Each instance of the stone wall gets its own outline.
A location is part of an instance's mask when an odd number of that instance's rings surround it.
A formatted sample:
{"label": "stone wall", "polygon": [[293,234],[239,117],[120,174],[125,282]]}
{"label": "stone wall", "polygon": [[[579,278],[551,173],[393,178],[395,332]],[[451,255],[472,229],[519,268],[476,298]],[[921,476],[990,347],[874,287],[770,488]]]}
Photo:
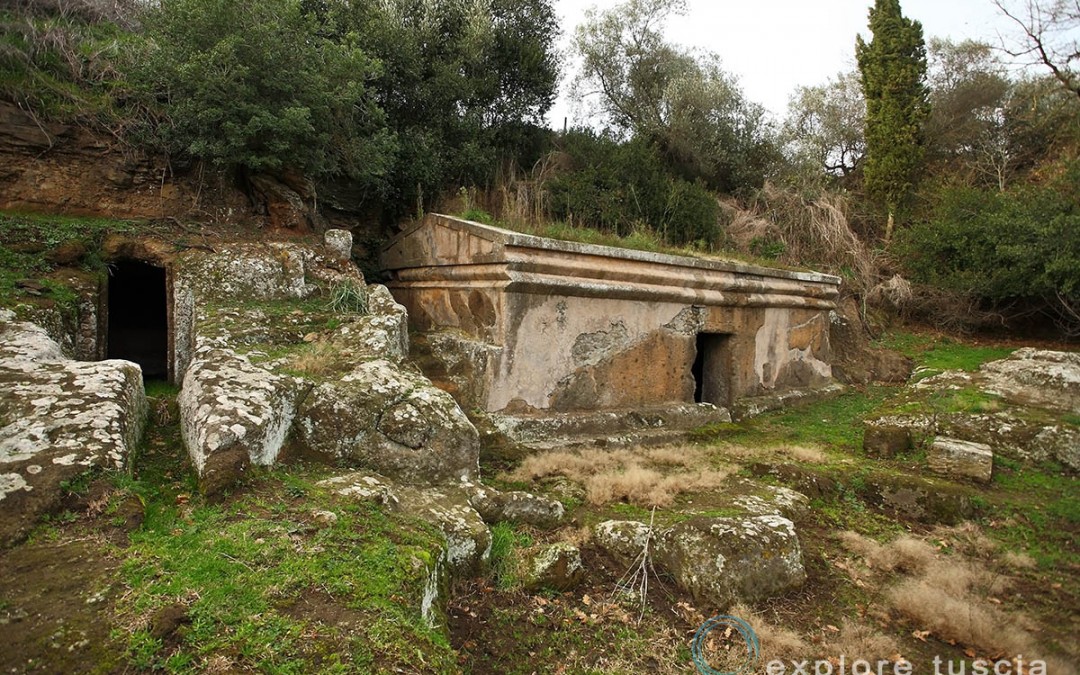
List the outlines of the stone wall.
{"label": "stone wall", "polygon": [[[495,412],[574,412],[694,402],[695,398],[725,406],[735,399],[824,386],[831,381],[828,312],[835,307],[839,279],[829,276],[542,239],[434,214],[394,239],[384,252],[383,263],[394,279],[388,284],[396,299],[408,308],[412,328],[422,332],[453,331],[438,341],[443,370],[450,372],[480,343],[488,345],[485,359],[476,364],[463,406]],[[703,386],[698,390],[694,370],[701,349],[698,378]],[[463,392],[460,383],[448,382],[452,391]]]}

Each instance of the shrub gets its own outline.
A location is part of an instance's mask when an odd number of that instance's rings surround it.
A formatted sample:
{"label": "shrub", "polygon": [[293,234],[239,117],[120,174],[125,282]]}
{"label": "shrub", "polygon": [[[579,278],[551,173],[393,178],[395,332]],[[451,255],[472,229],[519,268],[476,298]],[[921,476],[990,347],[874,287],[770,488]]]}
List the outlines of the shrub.
{"label": "shrub", "polygon": [[364,85],[376,70],[376,64],[349,39],[333,40],[322,36],[314,17],[304,12],[300,0],[173,0],[163,3],[146,19],[150,48],[138,71],[143,82],[163,102],[169,122],[159,128],[167,146],[224,167],[238,167],[258,172],[296,169],[313,176],[340,174],[377,181],[391,156],[394,140],[382,127],[382,117]]}
{"label": "shrub", "polygon": [[715,245],[720,233],[717,222],[719,210],[716,200],[703,185],[676,177],[667,170],[657,149],[640,138],[621,143],[610,136],[579,130],[567,134],[562,141],[568,167],[547,183],[548,202],[552,218],[625,236],[645,227],[654,231],[665,243],[678,246],[701,241],[707,247]]}
{"label": "shrub", "polygon": [[897,247],[914,280],[955,292],[969,293],[1009,317],[1042,312],[1055,320],[1068,334],[1080,334],[1080,162],[1074,161],[1058,178],[1041,185],[1027,185],[1005,192],[966,187],[951,187],[940,190],[930,218],[900,233]]}

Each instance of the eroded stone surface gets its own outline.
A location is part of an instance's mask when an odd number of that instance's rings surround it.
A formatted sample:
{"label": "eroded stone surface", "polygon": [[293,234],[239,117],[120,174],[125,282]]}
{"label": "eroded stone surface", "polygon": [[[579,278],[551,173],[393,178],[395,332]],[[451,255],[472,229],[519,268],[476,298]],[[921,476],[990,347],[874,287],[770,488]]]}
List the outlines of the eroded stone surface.
{"label": "eroded stone surface", "polygon": [[445,561],[453,575],[466,576],[482,572],[487,564],[491,550],[491,533],[481,517],[458,492],[404,487],[399,491],[401,508],[406,512],[431,523],[441,531],[446,541]]}
{"label": "eroded stone surface", "polygon": [[931,469],[943,475],[970,479],[985,483],[989,483],[992,477],[993,451],[989,445],[943,437],[934,439],[927,454],[927,462]]}
{"label": "eroded stone surface", "polygon": [[585,577],[585,568],[582,561],[580,550],[572,544],[564,541],[540,547],[529,555],[525,562],[523,585],[527,590],[551,589],[559,591],[566,591],[577,585]]}
{"label": "eroded stone surface", "polygon": [[878,420],[868,422],[865,427],[863,441],[863,448],[868,456],[877,458],[890,459],[901,453],[911,449],[912,445],[911,429],[907,426],[888,423]]}
{"label": "eroded stone surface", "polygon": [[272,465],[280,453],[293,422],[301,387],[293,378],[278,375],[252,365],[247,359],[228,349],[212,349],[198,352],[185,377],[178,401],[181,414],[181,432],[190,456],[201,479],[203,491],[213,495],[236,481],[249,463],[264,466]]}
{"label": "eroded stone surface", "polygon": [[352,233],[346,230],[338,229],[329,229],[324,234],[324,241],[328,250],[333,257],[340,261],[347,261],[351,259],[352,252],[353,238]]}
{"label": "eroded stone surface", "polygon": [[[180,405],[185,440],[205,490],[217,491],[234,482],[248,464],[273,464],[283,450],[382,473],[404,483],[427,485],[474,479],[478,470],[478,434],[451,397],[403,365],[408,352],[407,315],[384,286],[364,286],[362,275],[347,259],[295,243],[223,245],[218,251],[188,251],[176,262],[176,293],[191,300],[189,353]],[[352,307],[331,306],[330,296],[345,283],[366,297]],[[331,235],[329,241],[344,246],[346,237]]]}
{"label": "eroded stone surface", "polygon": [[468,488],[470,504],[477,510],[486,522],[493,523],[508,521],[526,524],[543,529],[550,529],[561,523],[566,514],[564,505],[556,500],[521,491],[500,492],[489,487],[476,485]]}
{"label": "eroded stone surface", "polygon": [[[1056,461],[1073,471],[1080,471],[1080,428],[1071,417],[1080,409],[1080,354],[1030,349],[1020,349],[1008,358],[986,363],[976,372],[948,371],[922,379],[911,387],[908,403],[896,412],[867,421],[868,431],[874,427],[895,429],[897,437],[906,432],[914,442],[939,436],[992,446],[995,453],[1018,460],[1032,462]],[[982,411],[960,412],[935,410],[937,399],[947,400],[953,392],[975,392],[991,401]]]}
{"label": "eroded stone surface", "polygon": [[60,506],[61,484],[92,468],[122,469],[141,436],[147,409],[140,367],[127,361],[78,362],[65,358],[59,345],[35,324],[15,321],[12,312],[0,309],[0,545],[11,543],[24,535],[38,517]]}
{"label": "eroded stone surface", "polygon": [[625,565],[629,565],[642,554],[645,546],[653,532],[649,525],[635,521],[626,521],[609,520],[600,523],[593,528],[593,541],[601,548],[621,563]]}
{"label": "eroded stone surface", "polygon": [[340,381],[318,384],[299,407],[295,438],[302,452],[372,470],[406,483],[432,484],[470,480],[478,475],[478,436],[475,429],[449,395],[435,388],[422,376],[396,368],[388,361],[378,360],[360,364]]}
{"label": "eroded stone surface", "polygon": [[716,518],[698,517],[672,527],[660,534],[656,558],[695,599],[723,608],[740,601],[751,602],[777,595],[802,584],[806,578],[799,541],[793,523],[782,516],[770,515],[745,518]]}
{"label": "eroded stone surface", "polygon": [[1003,396],[1006,400],[1022,405],[1031,405],[1062,412],[1080,413],[1080,353],[1042,350],[1024,348],[1016,351],[1008,358],[987,363],[980,368],[979,374],[984,378],[983,390]]}

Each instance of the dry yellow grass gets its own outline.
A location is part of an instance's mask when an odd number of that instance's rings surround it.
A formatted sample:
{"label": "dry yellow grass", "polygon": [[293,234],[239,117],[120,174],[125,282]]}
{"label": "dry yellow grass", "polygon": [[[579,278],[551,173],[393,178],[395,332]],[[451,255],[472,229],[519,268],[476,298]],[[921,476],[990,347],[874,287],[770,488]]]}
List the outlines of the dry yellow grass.
{"label": "dry yellow grass", "polygon": [[957,527],[936,529],[925,538],[904,535],[884,545],[852,532],[842,533],[840,537],[843,546],[861,558],[867,569],[862,572],[852,568],[852,576],[884,585],[900,576],[883,594],[891,610],[901,615],[919,630],[929,631],[937,638],[958,643],[973,649],[982,657],[1023,655],[1029,659],[1038,658],[1039,649],[1028,619],[1019,613],[1009,611],[999,597],[1008,589],[1011,579],[991,566],[997,562],[1014,567],[1029,564],[1030,557],[1014,554],[996,555],[998,547],[973,524],[965,524]]}
{"label": "dry yellow grass", "polygon": [[593,448],[576,451],[551,451],[527,457],[518,468],[506,476],[511,481],[531,481],[554,476],[561,476],[585,486],[587,500],[594,505],[623,501],[646,506],[667,506],[681,493],[700,491],[717,488],[734,470],[729,467],[713,468],[710,464],[708,450],[691,446],[672,446],[637,450],[606,450]]}
{"label": "dry yellow grass", "polygon": [[801,463],[821,464],[828,461],[829,457],[822,449],[811,446],[786,446],[752,447],[728,444],[720,447],[717,454],[729,459],[747,461],[758,461],[776,459]]}

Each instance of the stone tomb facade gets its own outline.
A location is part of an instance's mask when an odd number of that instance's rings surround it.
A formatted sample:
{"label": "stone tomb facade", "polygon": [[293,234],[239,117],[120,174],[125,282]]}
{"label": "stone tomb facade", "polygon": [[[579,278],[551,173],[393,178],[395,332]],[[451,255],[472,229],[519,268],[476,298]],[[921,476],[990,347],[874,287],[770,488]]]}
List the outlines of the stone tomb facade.
{"label": "stone tomb facade", "polygon": [[742,399],[818,389],[832,384],[828,319],[838,296],[840,279],[834,276],[544,239],[433,213],[397,236],[384,249],[382,260],[394,298],[408,309],[412,329],[426,334],[430,356],[442,372],[440,378],[465,408],[510,414],[587,412],[706,402],[725,408]]}

